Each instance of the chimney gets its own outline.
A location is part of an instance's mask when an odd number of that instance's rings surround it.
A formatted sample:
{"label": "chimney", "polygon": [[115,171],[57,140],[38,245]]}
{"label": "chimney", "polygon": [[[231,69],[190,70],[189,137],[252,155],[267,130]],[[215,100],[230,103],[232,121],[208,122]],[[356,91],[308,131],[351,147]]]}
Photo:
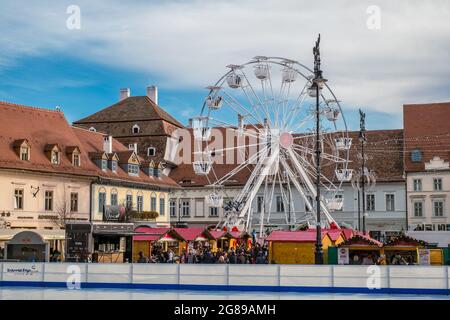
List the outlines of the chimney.
{"label": "chimney", "polygon": [[112,136],[110,135],[105,135],[104,138],[103,147],[103,151],[107,153],[112,153]]}
{"label": "chimney", "polygon": [[129,97],[130,97],[130,89],[128,88],[121,88],[120,91],[120,100],[118,101],[121,101]]}
{"label": "chimney", "polygon": [[192,124],[193,120],[192,118],[189,118],[188,122],[189,121],[188,127],[191,128],[192,128]]}
{"label": "chimney", "polygon": [[147,95],[154,103],[158,105],[158,90],[157,86],[150,86],[148,87],[147,88]]}

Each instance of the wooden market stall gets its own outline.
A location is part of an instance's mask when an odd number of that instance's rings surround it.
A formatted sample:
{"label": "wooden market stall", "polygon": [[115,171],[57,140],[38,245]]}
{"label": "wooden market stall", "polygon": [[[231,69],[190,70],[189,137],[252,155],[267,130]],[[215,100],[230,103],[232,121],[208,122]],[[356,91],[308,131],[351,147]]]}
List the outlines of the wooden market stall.
{"label": "wooden market stall", "polygon": [[215,239],[207,229],[203,228],[173,228],[184,240],[180,243],[180,250],[182,253],[189,248],[197,249],[201,247],[210,247],[210,241],[213,241]]}
{"label": "wooden market stall", "polygon": [[401,235],[392,239],[384,245],[384,254],[386,255],[387,263],[390,264],[419,264],[419,250],[426,248],[428,244],[424,241],[420,240],[404,235]]}
{"label": "wooden market stall", "polygon": [[168,228],[160,228],[142,227],[138,227],[134,231],[141,234],[133,236],[133,245],[132,249],[133,257],[133,262],[137,262],[139,256],[139,252],[142,252],[147,258],[151,257],[153,248],[159,248],[165,252],[170,249],[175,253],[173,254],[181,255],[181,244],[185,240],[174,229]]}
{"label": "wooden market stall", "polygon": [[231,245],[231,240],[236,238],[228,232],[224,230],[209,230],[209,232],[213,238],[210,242],[212,252],[215,252],[219,250],[227,251],[232,248]]}
{"label": "wooden market stall", "polygon": [[[309,231],[273,231],[266,240],[269,242],[269,259],[270,263],[283,264],[315,264],[315,259],[314,253],[315,251],[316,233]],[[327,263],[328,259],[328,247],[333,245],[330,237],[328,233],[324,232],[322,235],[322,243],[324,255],[324,263]]]}
{"label": "wooden market stall", "polygon": [[245,249],[250,249],[252,245],[252,237],[249,233],[245,232],[246,231],[242,232],[235,230],[237,231],[231,231],[230,233],[233,237],[230,241],[230,247],[233,248],[244,246]]}
{"label": "wooden market stall", "polygon": [[340,258],[340,264],[375,264],[380,256],[383,252],[383,244],[376,240],[365,234],[355,232],[353,236],[341,243],[337,246],[338,250],[338,254]]}

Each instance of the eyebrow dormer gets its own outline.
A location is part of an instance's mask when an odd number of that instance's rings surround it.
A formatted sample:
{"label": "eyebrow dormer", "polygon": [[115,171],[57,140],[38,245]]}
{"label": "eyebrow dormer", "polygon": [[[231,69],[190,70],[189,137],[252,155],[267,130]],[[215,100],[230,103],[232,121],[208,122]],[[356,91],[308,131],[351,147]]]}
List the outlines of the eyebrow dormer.
{"label": "eyebrow dormer", "polygon": [[14,141],[13,146],[14,150],[21,160],[25,161],[29,161],[30,159],[30,152],[31,148],[29,143],[27,139],[21,139]]}
{"label": "eyebrow dormer", "polygon": [[81,154],[80,149],[76,146],[70,146],[66,147],[66,154],[71,162],[73,166],[78,167],[81,165],[81,157],[80,159]]}
{"label": "eyebrow dormer", "polygon": [[61,158],[61,151],[60,147],[56,144],[47,144],[44,148],[44,152],[46,156],[50,161],[52,164],[56,165],[60,164]]}

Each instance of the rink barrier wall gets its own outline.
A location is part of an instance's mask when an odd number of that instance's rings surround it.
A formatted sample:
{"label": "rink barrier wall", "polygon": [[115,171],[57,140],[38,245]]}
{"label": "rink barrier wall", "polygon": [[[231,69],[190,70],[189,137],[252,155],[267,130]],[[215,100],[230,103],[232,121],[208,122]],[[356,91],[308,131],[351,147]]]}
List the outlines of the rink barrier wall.
{"label": "rink barrier wall", "polygon": [[309,292],[349,293],[442,294],[450,295],[450,267],[444,266],[375,266],[354,266],[332,265],[317,266],[313,265],[230,265],[188,264],[135,264],[93,263],[87,264],[65,263],[19,263],[2,262],[0,266],[0,286],[66,287],[68,283],[80,282],[81,288],[124,288],[157,289],[215,290]]}

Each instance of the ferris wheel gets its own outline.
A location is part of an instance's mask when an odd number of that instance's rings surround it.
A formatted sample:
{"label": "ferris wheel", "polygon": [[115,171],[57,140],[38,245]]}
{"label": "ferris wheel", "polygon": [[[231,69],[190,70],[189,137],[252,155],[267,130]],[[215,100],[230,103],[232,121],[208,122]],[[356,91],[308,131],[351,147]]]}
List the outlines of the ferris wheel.
{"label": "ferris wheel", "polygon": [[[248,62],[238,65],[232,64],[214,85],[210,86],[200,115],[192,119],[195,159],[193,166],[195,173],[206,178],[213,192],[205,198],[209,206],[224,207],[224,216],[217,226],[249,231],[255,228],[262,234],[264,227],[281,226],[317,225],[315,180],[320,176],[320,209],[323,227],[337,225],[330,212],[342,209],[342,197],[335,197],[341,190],[342,183],[352,181],[352,170],[348,168],[352,139],[348,137],[347,127],[340,104],[330,87],[324,83],[319,89],[319,115],[316,110],[317,91],[313,87],[314,72],[295,60],[277,57],[257,56]],[[320,125],[321,171],[315,168],[316,126],[318,117]],[[239,192],[230,197],[226,187],[244,175],[246,183]],[[230,166],[225,165],[224,157],[229,154],[236,163]],[[226,132],[226,138],[214,136]],[[256,197],[259,203],[255,206]]]}

